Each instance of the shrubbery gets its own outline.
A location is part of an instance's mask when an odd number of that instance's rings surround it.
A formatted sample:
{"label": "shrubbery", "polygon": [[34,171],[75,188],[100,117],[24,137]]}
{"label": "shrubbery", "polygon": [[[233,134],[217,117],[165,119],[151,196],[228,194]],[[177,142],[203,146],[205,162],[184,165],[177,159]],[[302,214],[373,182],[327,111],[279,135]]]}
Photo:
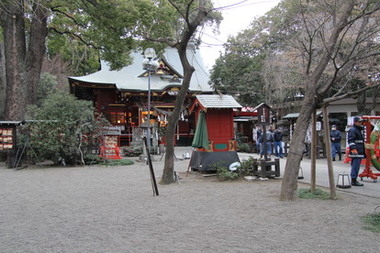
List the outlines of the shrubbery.
{"label": "shrubbery", "polygon": [[129,157],[136,157],[142,154],[143,152],[143,146],[141,145],[139,146],[134,146],[124,147],[123,146],[122,151],[124,154],[125,155]]}
{"label": "shrubbery", "polygon": [[238,169],[239,175],[243,177],[246,176],[252,176],[254,173],[254,169],[255,161],[253,157],[249,157],[248,159],[245,159],[241,161],[241,165]]}
{"label": "shrubbery", "polygon": [[30,144],[39,160],[45,159],[50,160],[57,164],[63,159],[66,164],[74,165],[77,163],[83,163],[87,160],[93,160],[88,157],[94,156],[93,151],[97,149],[99,136],[101,132],[102,127],[110,123],[104,119],[94,119],[94,109],[91,101],[78,100],[72,95],[63,92],[53,88],[43,89],[43,95],[37,104],[29,107],[27,117],[30,121],[27,125],[28,129],[25,134],[29,137]]}
{"label": "shrubbery", "polygon": [[251,152],[251,146],[247,143],[238,143],[237,146],[237,150],[240,152]]}
{"label": "shrubbery", "polygon": [[231,171],[229,170],[229,166],[227,166],[226,162],[222,161],[218,162],[215,163],[210,166],[213,171],[216,171],[217,177],[222,180],[233,180],[246,176],[250,176],[254,175],[254,170],[255,160],[251,157],[248,158],[248,159],[241,161],[241,165],[239,167],[238,166],[236,171]]}
{"label": "shrubbery", "polygon": [[217,177],[222,180],[233,180],[238,178],[239,176],[239,174],[235,172],[229,170],[228,167],[224,161],[219,161],[221,162],[217,162],[211,165],[210,166],[211,170],[216,171]]}

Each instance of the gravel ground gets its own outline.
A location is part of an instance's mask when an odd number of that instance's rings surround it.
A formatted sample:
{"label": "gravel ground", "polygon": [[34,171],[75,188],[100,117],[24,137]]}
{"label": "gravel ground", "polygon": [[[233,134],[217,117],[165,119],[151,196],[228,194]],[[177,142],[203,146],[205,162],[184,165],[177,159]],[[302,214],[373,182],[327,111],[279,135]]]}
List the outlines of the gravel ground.
{"label": "gravel ground", "polygon": [[[189,160],[175,161],[175,167],[182,177],[179,183],[158,186],[160,196],[153,196],[148,166],[138,162],[130,166],[107,167],[98,165],[72,168],[68,167],[35,167],[17,171],[0,165],[0,252],[191,252],[378,252],[380,247],[379,234],[364,230],[360,217],[372,212],[380,203],[380,199],[339,192],[339,200],[311,200],[299,199],[294,202],[279,202],[281,179],[271,179],[267,181],[248,181],[221,182],[212,177],[204,177],[198,173],[192,172],[185,176]],[[156,161],[153,165],[157,177],[161,176],[164,161]],[[298,188],[307,188],[308,185],[301,184]]]}

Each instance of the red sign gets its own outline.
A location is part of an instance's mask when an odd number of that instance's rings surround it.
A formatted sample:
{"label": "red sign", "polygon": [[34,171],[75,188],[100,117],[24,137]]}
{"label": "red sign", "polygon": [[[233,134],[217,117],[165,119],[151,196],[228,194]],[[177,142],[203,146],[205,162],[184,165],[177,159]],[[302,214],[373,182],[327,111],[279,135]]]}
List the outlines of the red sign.
{"label": "red sign", "polygon": [[118,137],[116,136],[111,136],[107,135],[103,137],[103,144],[100,148],[100,156],[105,158],[108,159],[121,159],[120,152],[120,150],[118,146]]}
{"label": "red sign", "polygon": [[0,128],[0,151],[4,151],[11,150],[14,148],[14,129],[12,128]]}

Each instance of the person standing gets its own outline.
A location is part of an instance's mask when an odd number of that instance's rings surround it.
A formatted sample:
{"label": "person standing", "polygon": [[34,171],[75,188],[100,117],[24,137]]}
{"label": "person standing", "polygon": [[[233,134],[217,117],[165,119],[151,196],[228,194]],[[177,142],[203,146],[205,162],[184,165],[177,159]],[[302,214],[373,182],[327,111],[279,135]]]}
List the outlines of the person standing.
{"label": "person standing", "polygon": [[273,137],[274,133],[274,129],[272,125],[270,125],[269,128],[270,129],[268,129],[271,134],[270,141],[270,154],[273,154],[274,153],[273,149],[274,151],[274,139]]}
{"label": "person standing", "polygon": [[264,134],[262,134],[259,140],[260,146],[260,159],[262,159],[264,155],[269,155],[269,157],[272,153],[273,134],[270,130],[269,130],[270,129],[266,130],[265,135],[266,138],[265,139],[266,141],[264,142]]}
{"label": "person standing", "polygon": [[277,128],[276,128],[273,134],[274,144],[274,152],[276,157],[278,157],[283,158],[283,154],[282,139],[283,136],[281,130]]}
{"label": "person standing", "polygon": [[253,140],[255,141],[256,145],[256,149],[257,153],[260,153],[260,145],[261,147],[260,141],[262,134],[262,130],[260,126],[256,126],[256,128],[254,128],[253,135]]}
{"label": "person standing", "polygon": [[357,181],[358,174],[360,169],[361,161],[365,157],[364,138],[362,132],[363,128],[362,124],[364,120],[359,117],[354,117],[354,125],[349,129],[347,138],[350,151],[351,165],[351,185],[354,186],[363,186],[363,184]]}
{"label": "person standing", "polygon": [[332,125],[332,128],[330,134],[332,158],[333,161],[335,161],[335,157],[337,153],[339,157],[340,162],[341,160],[341,132],[338,130],[337,129],[336,125]]}

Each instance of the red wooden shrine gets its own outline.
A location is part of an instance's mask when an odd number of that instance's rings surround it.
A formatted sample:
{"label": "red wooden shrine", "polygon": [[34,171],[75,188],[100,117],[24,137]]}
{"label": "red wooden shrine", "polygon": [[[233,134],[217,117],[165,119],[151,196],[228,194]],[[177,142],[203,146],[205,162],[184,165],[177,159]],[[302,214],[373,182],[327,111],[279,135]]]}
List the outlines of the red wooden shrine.
{"label": "red wooden shrine", "polygon": [[[240,161],[236,151],[236,141],[234,137],[234,128],[233,121],[234,109],[240,109],[241,105],[230,95],[197,95],[195,101],[190,109],[190,112],[195,112],[195,116],[197,124],[193,145],[196,149],[193,153],[191,158],[189,168],[206,172],[215,171],[215,164],[222,162],[227,166]],[[200,130],[205,128],[207,129],[207,134],[203,136],[208,136],[208,148],[206,148],[202,140],[202,145],[198,145],[196,142]],[[205,112],[205,120],[206,127],[198,127],[198,121],[204,120],[200,116],[202,111]]]}
{"label": "red wooden shrine", "polygon": [[363,124],[365,128],[365,145],[366,159],[362,159],[365,161],[365,168],[359,176],[362,180],[364,176],[365,177],[373,179],[376,183],[378,177],[380,176],[380,173],[373,173],[371,167],[371,163],[375,169],[380,170],[380,137],[379,130],[374,131],[374,128],[369,120],[380,120],[380,116],[362,116],[363,119],[367,120]]}
{"label": "red wooden shrine", "polygon": [[206,121],[209,140],[209,149],[207,150],[203,148],[199,149],[201,151],[218,152],[223,151],[236,151],[236,142],[234,138],[234,127],[233,123],[234,113],[234,109],[242,107],[234,100],[232,96],[226,95],[221,96],[217,95],[198,95],[190,111],[194,110],[195,112],[196,122],[198,122],[198,118],[201,110],[205,111],[206,117]]}

